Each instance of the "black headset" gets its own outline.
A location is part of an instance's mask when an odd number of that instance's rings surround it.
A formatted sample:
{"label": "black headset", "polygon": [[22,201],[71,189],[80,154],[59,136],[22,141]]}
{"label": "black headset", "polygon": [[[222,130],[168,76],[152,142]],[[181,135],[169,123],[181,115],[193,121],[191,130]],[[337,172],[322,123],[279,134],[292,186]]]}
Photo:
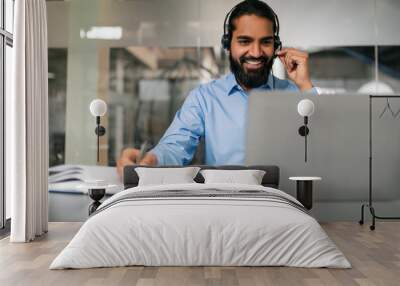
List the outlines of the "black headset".
{"label": "black headset", "polygon": [[[228,51],[230,50],[231,38],[232,34],[229,30],[229,22],[230,16],[235,9],[243,2],[241,2],[233,7],[228,13],[225,18],[224,23],[224,28],[223,26],[224,33],[221,39],[221,43],[223,48]],[[265,2],[259,1],[260,2],[265,5],[266,9],[274,16],[274,50],[275,48],[274,56],[275,58],[275,52],[281,49],[282,47],[282,43],[279,36],[279,21],[278,17],[271,7],[267,4]],[[258,1],[256,0],[244,0],[247,1]]]}

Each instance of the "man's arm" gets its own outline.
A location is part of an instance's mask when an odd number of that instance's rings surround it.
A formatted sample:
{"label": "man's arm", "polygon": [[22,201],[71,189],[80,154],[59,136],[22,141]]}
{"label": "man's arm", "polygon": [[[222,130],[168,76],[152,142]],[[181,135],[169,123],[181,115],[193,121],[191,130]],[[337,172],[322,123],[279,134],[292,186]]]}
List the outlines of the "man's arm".
{"label": "man's arm", "polygon": [[194,155],[201,136],[204,136],[204,113],[199,100],[199,95],[198,88],[189,94],[181,108],[177,112],[173,121],[157,145],[153,149],[149,151],[144,159],[145,163],[154,161],[155,160],[158,165],[184,165],[190,163]]}
{"label": "man's arm", "polygon": [[201,136],[204,134],[204,115],[198,99],[199,93],[194,89],[189,95],[180,109],[176,114],[173,121],[161,139],[160,142],[141,159],[140,156],[140,150],[133,148],[124,149],[117,163],[117,170],[120,176],[122,177],[124,167],[128,165],[138,164],[143,165],[183,165],[189,163],[192,159]]}

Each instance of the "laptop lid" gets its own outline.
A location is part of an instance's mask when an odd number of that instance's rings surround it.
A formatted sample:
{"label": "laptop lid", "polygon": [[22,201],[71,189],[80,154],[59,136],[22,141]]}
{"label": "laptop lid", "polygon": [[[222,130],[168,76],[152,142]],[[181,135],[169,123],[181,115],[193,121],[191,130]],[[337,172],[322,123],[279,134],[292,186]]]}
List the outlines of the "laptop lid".
{"label": "laptop lid", "polygon": [[[319,201],[359,201],[368,198],[369,171],[369,96],[357,94],[325,95],[317,95],[301,93],[270,93],[255,91],[249,96],[248,117],[248,127],[246,143],[246,164],[263,164],[276,165],[280,167],[280,188],[288,193],[295,194],[295,183],[287,179],[292,176],[319,176],[323,179],[316,183],[318,194],[314,193]],[[398,174],[400,169],[400,136],[399,121],[388,115],[379,118],[387,101],[379,100],[374,105],[372,113],[374,127],[372,137],[374,141],[373,149],[374,153],[373,174],[374,197],[378,200],[399,199],[400,193],[397,189],[400,181]],[[298,132],[299,127],[303,125],[303,118],[296,112],[299,101],[306,98],[312,100],[316,109],[309,119],[308,152],[308,161],[305,163],[305,140]],[[395,108],[400,107],[400,99]]]}

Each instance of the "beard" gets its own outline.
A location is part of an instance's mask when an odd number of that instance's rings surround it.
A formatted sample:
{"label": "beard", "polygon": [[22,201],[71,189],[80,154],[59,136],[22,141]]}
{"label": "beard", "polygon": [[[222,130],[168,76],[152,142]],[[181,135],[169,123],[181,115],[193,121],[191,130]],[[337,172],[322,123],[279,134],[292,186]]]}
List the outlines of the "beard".
{"label": "beard", "polygon": [[[230,68],[236,79],[239,83],[250,89],[259,87],[267,83],[270,72],[273,64],[273,60],[267,56],[263,56],[256,58],[248,56],[241,56],[238,61],[234,59],[231,54],[229,54]],[[262,65],[261,67],[256,69],[248,70],[244,67],[244,63],[249,60],[257,60],[261,61]]]}

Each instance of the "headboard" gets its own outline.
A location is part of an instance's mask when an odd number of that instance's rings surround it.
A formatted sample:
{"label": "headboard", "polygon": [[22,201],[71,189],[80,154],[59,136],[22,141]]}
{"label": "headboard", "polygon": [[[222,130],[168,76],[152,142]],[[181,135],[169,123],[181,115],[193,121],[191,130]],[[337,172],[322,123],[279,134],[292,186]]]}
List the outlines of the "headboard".
{"label": "headboard", "polygon": [[[242,170],[251,169],[262,170],[267,171],[262,180],[262,185],[267,187],[278,188],[279,186],[279,166],[259,165],[248,166],[234,165],[213,166],[203,165],[194,165],[203,169],[209,169],[232,170]],[[151,166],[147,166],[134,165],[130,166],[126,166],[124,169],[124,174],[123,178],[124,184],[124,189],[135,187],[138,185],[139,178],[135,170],[136,167],[142,167],[155,168]],[[200,173],[193,179],[198,183],[204,183],[204,179]],[[178,168],[182,166],[155,166],[158,168]]]}

